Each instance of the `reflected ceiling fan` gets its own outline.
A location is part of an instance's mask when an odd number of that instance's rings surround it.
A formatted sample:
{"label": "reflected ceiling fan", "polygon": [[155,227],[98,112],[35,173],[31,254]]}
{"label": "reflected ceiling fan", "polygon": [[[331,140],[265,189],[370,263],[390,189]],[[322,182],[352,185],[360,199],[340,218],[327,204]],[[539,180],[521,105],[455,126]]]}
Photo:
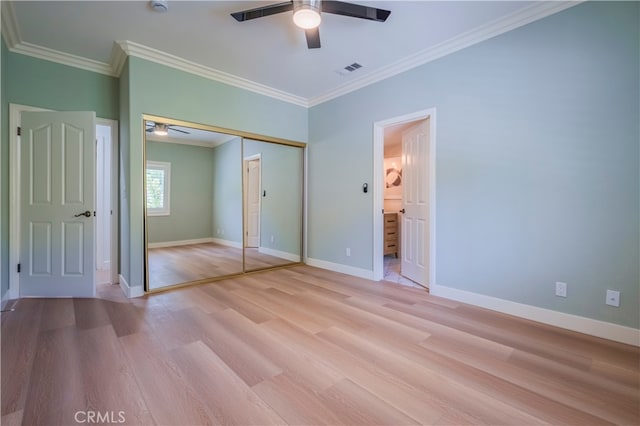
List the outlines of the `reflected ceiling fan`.
{"label": "reflected ceiling fan", "polygon": [[237,12],[230,14],[239,22],[243,22],[249,20],[285,12],[293,11],[293,21],[299,27],[305,30],[308,49],[321,48],[319,32],[319,27],[321,20],[321,12],[335,14],[357,18],[381,22],[385,22],[391,12],[387,10],[350,3],[338,1],[322,0],[294,0],[285,2],[243,11]]}
{"label": "reflected ceiling fan", "polygon": [[159,136],[164,136],[168,135],[169,131],[179,132],[185,134],[189,134],[191,133],[174,127],[176,126],[172,126],[165,123],[158,123],[150,121],[146,121],[146,132],[151,133],[151,132]]}

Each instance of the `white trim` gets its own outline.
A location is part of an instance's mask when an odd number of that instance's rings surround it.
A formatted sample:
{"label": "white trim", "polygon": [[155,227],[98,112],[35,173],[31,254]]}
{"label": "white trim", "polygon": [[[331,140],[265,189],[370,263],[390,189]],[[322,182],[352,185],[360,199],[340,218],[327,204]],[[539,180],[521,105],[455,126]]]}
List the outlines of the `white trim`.
{"label": "white trim", "polygon": [[1,17],[1,32],[7,46],[10,50],[17,44],[19,43],[21,39],[14,8],[12,2],[6,1],[2,1],[0,4],[0,9],[2,10]]}
{"label": "white trim", "polygon": [[373,275],[371,270],[368,270],[351,266],[335,263],[317,259],[311,258],[307,258],[305,263],[310,266],[318,267],[319,268],[341,273],[358,277],[371,280],[373,279]]}
{"label": "white trim", "polygon": [[153,62],[205,78],[243,89],[304,107],[308,107],[308,103],[305,98],[246,79],[221,71],[201,65],[197,63],[133,42],[126,40],[116,42],[127,55],[133,56]]}
{"label": "white trim", "polygon": [[318,105],[455,52],[582,3],[582,1],[561,1],[537,2],[530,6],[466,32],[432,47],[416,53],[328,91],[322,94],[308,98],[296,95],[193,62],[128,40],[115,41],[108,64],[98,61],[66,53],[21,41],[20,33],[11,3],[2,1],[2,33],[10,51],[23,54],[58,63],[116,77],[122,72],[127,56],[133,56],[206,78],[286,102],[308,108]]}
{"label": "white trim", "polygon": [[373,145],[373,189],[373,263],[372,279],[378,281],[383,279],[384,272],[383,249],[383,217],[382,213],[384,206],[383,191],[384,183],[383,172],[384,150],[384,129],[390,126],[429,119],[429,197],[429,274],[427,287],[436,282],[436,157],[437,153],[436,128],[436,107],[385,120],[374,122],[373,127],[374,138]]}
{"label": "white trim", "polygon": [[56,50],[26,42],[22,41],[9,50],[15,53],[21,54],[53,62],[110,76],[116,76],[113,72],[110,64]]}
{"label": "white trim", "polygon": [[242,243],[243,242],[236,242],[234,241],[217,238],[212,238],[212,242],[216,244],[217,244],[234,248],[241,249],[243,248]]}
{"label": "white trim", "polygon": [[119,227],[119,198],[120,194],[119,187],[119,122],[116,120],[96,118],[96,125],[100,124],[111,128],[111,191],[111,211],[112,209],[111,220],[111,283],[118,283],[119,259],[118,252],[120,245],[119,240],[120,236],[118,231]]}
{"label": "white trim", "polygon": [[302,257],[298,254],[287,252],[265,247],[259,247],[258,252],[276,257],[288,260],[294,262],[300,262]]}
{"label": "white trim", "polygon": [[446,298],[515,316],[586,334],[635,346],[640,346],[640,330],[624,326],[579,316],[560,312],[484,295],[434,284],[429,291],[432,295]]}
{"label": "white trim", "polygon": [[1,303],[0,306],[0,310],[4,310],[9,300],[11,300],[10,296],[10,292],[8,289],[2,297]]}
{"label": "white trim", "polygon": [[158,248],[173,247],[198,244],[213,243],[214,239],[210,237],[206,238],[183,240],[170,241],[162,242],[148,243],[147,247],[150,249]]}
{"label": "white trim", "polygon": [[581,3],[582,1],[573,2],[567,1],[553,1],[549,2],[539,2],[511,14],[475,28],[427,49],[418,52],[344,84],[317,96],[307,99],[308,106],[312,107],[344,95],[359,89],[386,79],[476,44],[566,9]]}
{"label": "white trim", "polygon": [[135,287],[131,287],[124,277],[121,275],[119,275],[119,283],[120,287],[127,298],[131,298],[140,297],[144,295],[144,289],[140,286]]}

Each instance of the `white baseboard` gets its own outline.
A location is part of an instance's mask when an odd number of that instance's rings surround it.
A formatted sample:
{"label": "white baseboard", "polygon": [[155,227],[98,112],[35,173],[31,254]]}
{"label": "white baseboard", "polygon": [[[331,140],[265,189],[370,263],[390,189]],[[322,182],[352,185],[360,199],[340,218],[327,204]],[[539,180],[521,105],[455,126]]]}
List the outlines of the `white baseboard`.
{"label": "white baseboard", "polygon": [[227,246],[235,248],[242,249],[242,242],[237,242],[229,240],[221,239],[217,238],[213,238],[212,237],[211,242],[225,246]]}
{"label": "white baseboard", "polygon": [[139,297],[144,295],[144,290],[141,286],[131,287],[123,276],[119,274],[119,283],[120,287],[124,293],[127,298],[132,298]]}
{"label": "white baseboard", "polygon": [[430,293],[436,296],[442,297],[504,313],[562,328],[635,346],[640,346],[640,330],[615,324],[529,305],[497,298],[439,285],[431,285]]}
{"label": "white baseboard", "polygon": [[301,256],[298,254],[286,252],[270,248],[263,247],[259,247],[258,251],[261,253],[280,258],[288,260],[292,262],[300,262]]}
{"label": "white baseboard", "polygon": [[10,291],[7,289],[2,297],[0,306],[0,310],[4,310],[8,302],[11,298],[10,297]]}
{"label": "white baseboard", "polygon": [[373,271],[350,266],[326,261],[312,258],[307,258],[305,263],[310,266],[312,266],[337,272],[362,278],[373,280]]}
{"label": "white baseboard", "polygon": [[210,237],[206,238],[172,241],[162,242],[148,243],[148,249],[158,248],[171,247],[188,245],[209,243],[214,242],[214,239]]}

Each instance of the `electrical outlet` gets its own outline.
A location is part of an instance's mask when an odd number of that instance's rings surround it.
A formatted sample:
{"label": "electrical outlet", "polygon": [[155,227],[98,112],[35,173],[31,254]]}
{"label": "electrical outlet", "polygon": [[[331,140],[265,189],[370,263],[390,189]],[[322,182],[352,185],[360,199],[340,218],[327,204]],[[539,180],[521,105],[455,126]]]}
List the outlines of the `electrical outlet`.
{"label": "electrical outlet", "polygon": [[611,290],[607,290],[606,293],[606,299],[605,303],[610,306],[619,307],[620,305],[620,293],[619,291]]}
{"label": "electrical outlet", "polygon": [[275,240],[274,235],[271,235],[270,238],[270,242],[273,243],[274,243]]}
{"label": "electrical outlet", "polygon": [[556,282],[555,295],[561,297],[567,297],[567,283],[561,282]]}
{"label": "electrical outlet", "polygon": [[347,257],[351,256],[351,252],[350,248],[346,248],[346,255]]}

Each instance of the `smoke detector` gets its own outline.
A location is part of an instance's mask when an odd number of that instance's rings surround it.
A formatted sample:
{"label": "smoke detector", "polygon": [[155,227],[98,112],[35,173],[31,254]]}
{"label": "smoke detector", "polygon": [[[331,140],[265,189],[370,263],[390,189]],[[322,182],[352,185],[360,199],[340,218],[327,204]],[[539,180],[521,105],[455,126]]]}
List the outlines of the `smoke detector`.
{"label": "smoke detector", "polygon": [[168,1],[166,0],[152,0],[148,3],[151,8],[151,9],[157,12],[161,12],[162,13],[168,11]]}

